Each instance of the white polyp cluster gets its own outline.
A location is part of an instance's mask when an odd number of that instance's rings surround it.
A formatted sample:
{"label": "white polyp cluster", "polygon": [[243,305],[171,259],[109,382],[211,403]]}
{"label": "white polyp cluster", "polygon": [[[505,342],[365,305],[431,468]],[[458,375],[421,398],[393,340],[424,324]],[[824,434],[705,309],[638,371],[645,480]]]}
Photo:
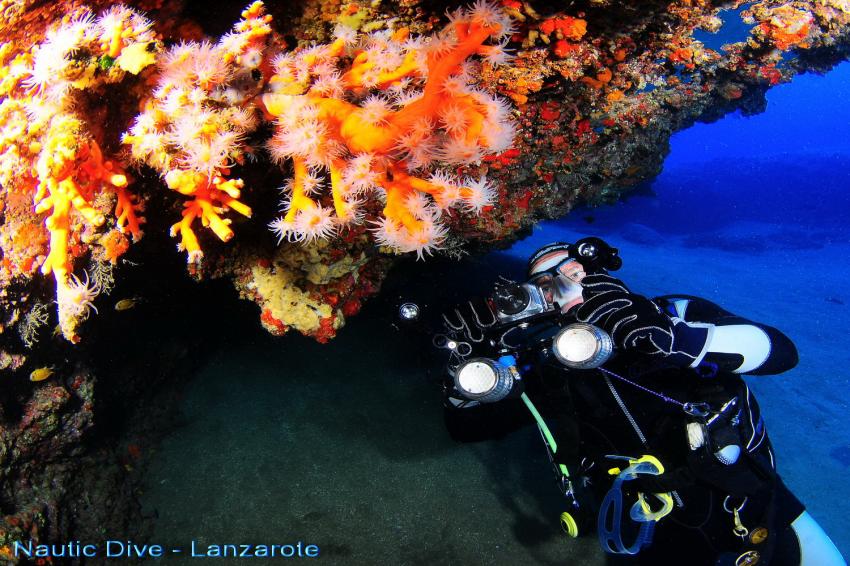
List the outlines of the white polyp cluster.
{"label": "white polyp cluster", "polygon": [[497,5],[487,0],[478,0],[468,9],[468,17],[469,21],[496,30],[493,37],[497,42],[509,38],[515,31],[514,23],[511,17]]}
{"label": "white polyp cluster", "polygon": [[418,259],[424,259],[425,255],[431,255],[433,251],[441,249],[448,234],[448,228],[435,217],[421,218],[418,226],[414,231],[399,223],[382,218],[375,222],[370,230],[378,246],[388,246],[401,253],[415,252]]}
{"label": "white polyp cluster", "polygon": [[456,205],[462,199],[460,187],[456,179],[442,170],[438,170],[431,174],[428,181],[441,189],[440,193],[435,197],[434,202],[438,209],[445,210]]}
{"label": "white polyp cluster", "polygon": [[382,95],[373,94],[368,96],[361,104],[362,111],[364,118],[368,123],[379,126],[387,123],[387,120],[392,110],[391,102]]}
{"label": "white polyp cluster", "polygon": [[466,194],[462,197],[463,201],[463,206],[466,211],[472,213],[479,213],[486,206],[490,205],[493,201],[495,194],[495,190],[492,185],[486,178],[482,176],[477,180],[470,178],[466,178],[463,184],[463,190]]}
{"label": "white polyp cluster", "polygon": [[433,251],[439,249],[448,234],[448,228],[437,221],[438,215],[434,209],[425,208],[421,210],[417,218],[421,223],[419,231],[412,232],[402,225],[392,220],[383,217],[371,222],[372,226],[371,230],[376,243],[380,246],[386,246],[396,249],[402,253],[415,252],[418,259],[423,259],[426,254],[431,255]]}
{"label": "white polyp cluster", "polygon": [[228,33],[217,43],[205,42],[182,42],[170,48],[159,58],[157,80],[152,101],[136,119],[124,137],[125,143],[131,143],[132,157],[159,170],[164,176],[176,169],[202,173],[210,179],[245,156],[244,138],[258,126],[257,112],[252,100],[258,93],[260,85],[254,76],[262,62],[262,52],[255,48],[249,48],[244,34]]}
{"label": "white polyp cluster", "polygon": [[327,239],[336,233],[338,227],[333,217],[333,210],[318,204],[308,209],[299,210],[293,221],[286,221],[282,216],[274,220],[269,224],[269,228],[277,238],[279,244],[283,241],[309,243],[319,239]]}
{"label": "white polyp cluster", "polygon": [[376,183],[377,173],[375,169],[378,159],[374,156],[365,152],[364,154],[359,154],[349,160],[348,165],[343,175],[343,184],[347,189],[349,194],[353,196],[359,196],[367,193],[376,187]]}
{"label": "white polyp cluster", "polygon": [[138,43],[146,43],[155,40],[151,27],[152,23],[139,13],[132,9],[122,5],[115,5],[96,17],[89,11],[85,11],[68,22],[47,31],[44,41],[34,48],[32,66],[22,82],[24,87],[56,103],[60,102],[80,78],[77,74],[71,72],[73,56],[82,50],[94,53],[102,52],[101,44],[108,44],[116,30]]}
{"label": "white polyp cluster", "polygon": [[[94,20],[93,25],[90,29],[100,42],[106,44],[110,42],[116,32],[126,35],[138,37],[147,36],[151,39],[153,38],[152,27],[152,22],[134,9],[119,4],[111,7],[101,14]],[[84,20],[90,20],[90,17],[83,17]]]}

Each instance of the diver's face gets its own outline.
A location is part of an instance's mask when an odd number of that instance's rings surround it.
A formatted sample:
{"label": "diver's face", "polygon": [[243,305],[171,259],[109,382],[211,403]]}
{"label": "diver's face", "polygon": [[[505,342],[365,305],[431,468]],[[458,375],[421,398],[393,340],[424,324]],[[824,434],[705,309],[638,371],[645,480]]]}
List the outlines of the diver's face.
{"label": "diver's face", "polygon": [[570,259],[558,266],[555,281],[555,301],[560,305],[562,313],[565,313],[571,308],[583,302],[581,282],[586,275],[580,263],[575,260]]}

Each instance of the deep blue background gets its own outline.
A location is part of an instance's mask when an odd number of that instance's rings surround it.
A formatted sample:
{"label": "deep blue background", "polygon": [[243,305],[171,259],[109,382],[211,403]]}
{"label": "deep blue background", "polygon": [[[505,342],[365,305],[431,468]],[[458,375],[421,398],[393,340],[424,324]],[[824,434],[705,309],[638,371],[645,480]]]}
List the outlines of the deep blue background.
{"label": "deep blue background", "polygon": [[736,113],[710,124],[698,124],[673,136],[670,154],[659,177],[622,203],[609,207],[578,211],[565,221],[568,225],[602,232],[621,227],[624,221],[643,224],[663,233],[679,235],[688,234],[695,240],[701,232],[712,232],[736,223],[761,222],[785,226],[782,245],[792,245],[797,237],[802,248],[816,245],[819,239],[847,242],[850,232],[850,64],[843,62],[825,77],[807,73],[769,91],[767,112],[747,118]]}

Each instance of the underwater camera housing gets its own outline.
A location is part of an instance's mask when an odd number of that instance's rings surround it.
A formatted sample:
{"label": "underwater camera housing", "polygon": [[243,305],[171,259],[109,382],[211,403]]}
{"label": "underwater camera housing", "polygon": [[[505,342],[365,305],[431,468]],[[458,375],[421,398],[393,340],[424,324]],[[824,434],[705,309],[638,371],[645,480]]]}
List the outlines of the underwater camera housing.
{"label": "underwater camera housing", "polygon": [[501,324],[508,324],[518,322],[534,316],[554,311],[556,307],[552,302],[547,300],[539,286],[527,282],[520,284],[506,280],[501,280],[496,282],[491,300],[497,320]]}

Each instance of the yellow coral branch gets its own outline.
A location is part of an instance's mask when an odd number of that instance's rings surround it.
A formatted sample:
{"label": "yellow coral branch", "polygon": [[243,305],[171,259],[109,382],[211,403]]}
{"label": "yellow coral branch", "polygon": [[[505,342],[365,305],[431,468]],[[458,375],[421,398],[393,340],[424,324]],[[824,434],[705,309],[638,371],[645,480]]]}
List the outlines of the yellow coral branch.
{"label": "yellow coral branch", "polygon": [[346,220],[350,213],[344,199],[342,173],[345,163],[341,160],[333,160],[329,165],[332,196],[334,208],[338,218]]}
{"label": "yellow coral branch", "polygon": [[42,200],[36,207],[36,213],[52,208],[52,213],[44,222],[50,234],[50,245],[48,255],[41,269],[42,273],[46,275],[52,272],[57,282],[63,279],[72,269],[71,263],[67,249],[70,232],[70,221],[71,199],[57,188],[52,191],[50,196]]}
{"label": "yellow coral branch", "polygon": [[294,160],[294,176],[292,184],[292,192],[288,210],[285,216],[286,221],[293,222],[299,211],[306,211],[314,209],[317,205],[305,194],[304,187],[304,180],[308,174],[306,162],[302,159],[295,158]]}
{"label": "yellow coral branch", "polygon": [[200,219],[202,226],[210,228],[220,240],[227,242],[235,235],[229,226],[230,221],[221,217],[224,212],[231,209],[247,217],[251,217],[252,211],[248,206],[238,200],[243,184],[241,179],[224,180],[221,176],[216,176],[210,181],[203,174],[190,171],[173,170],[166,175],[165,180],[168,187],[182,194],[193,198],[185,203],[181,221],[171,226],[170,233],[174,238],[179,233],[181,239],[178,248],[189,252],[190,262],[199,260],[203,255],[196,235],[192,227],[195,220]]}

